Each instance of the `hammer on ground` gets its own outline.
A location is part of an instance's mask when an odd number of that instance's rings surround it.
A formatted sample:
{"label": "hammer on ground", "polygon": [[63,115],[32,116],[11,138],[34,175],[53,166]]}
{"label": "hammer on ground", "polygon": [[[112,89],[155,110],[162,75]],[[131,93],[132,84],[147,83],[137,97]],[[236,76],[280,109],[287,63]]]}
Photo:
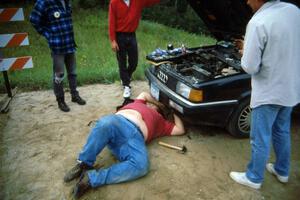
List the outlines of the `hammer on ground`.
{"label": "hammer on ground", "polygon": [[178,152],[183,154],[186,153],[187,149],[184,145],[181,147],[169,144],[159,141],[158,144],[165,147],[176,150],[178,150]]}

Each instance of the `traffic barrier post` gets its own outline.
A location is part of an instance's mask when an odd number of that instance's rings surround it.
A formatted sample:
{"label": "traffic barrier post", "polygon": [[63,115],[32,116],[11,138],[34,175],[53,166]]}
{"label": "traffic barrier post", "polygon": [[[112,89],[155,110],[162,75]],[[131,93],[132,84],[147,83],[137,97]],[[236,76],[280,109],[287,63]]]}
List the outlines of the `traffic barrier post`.
{"label": "traffic barrier post", "polygon": [[[0,72],[2,72],[4,80],[8,98],[1,103],[0,104],[0,112],[7,112],[9,104],[14,94],[13,95],[8,76],[8,71],[16,70],[20,70],[33,67],[32,56],[27,56],[11,58],[4,58],[0,53]],[[5,48],[23,46],[29,45],[28,34],[26,33],[10,33],[6,34],[0,34],[0,48]],[[23,8],[0,8],[0,22],[5,22],[24,21],[24,17]]]}

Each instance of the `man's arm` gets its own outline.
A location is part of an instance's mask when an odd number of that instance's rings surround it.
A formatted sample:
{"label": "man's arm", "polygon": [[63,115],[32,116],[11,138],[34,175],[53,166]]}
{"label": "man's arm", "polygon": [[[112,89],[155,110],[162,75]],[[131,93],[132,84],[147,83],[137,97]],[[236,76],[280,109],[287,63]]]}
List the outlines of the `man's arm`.
{"label": "man's arm", "polygon": [[175,113],[174,115],[174,121],[175,125],[171,133],[171,135],[183,135],[185,132],[184,126],[182,121]]}
{"label": "man's arm", "polygon": [[163,104],[159,102],[151,96],[152,95],[147,92],[141,92],[136,99],[141,99],[146,101],[147,102],[151,103],[155,105],[161,104]]}
{"label": "man's arm", "polygon": [[116,15],[115,13],[116,11],[113,6],[112,1],[110,1],[109,10],[109,35],[111,43],[111,47],[114,52],[118,51],[119,49],[118,45],[116,41]]}
{"label": "man's arm", "polygon": [[241,60],[241,65],[244,70],[249,74],[253,75],[259,72],[261,66],[262,56],[267,38],[266,34],[264,31],[264,27],[254,24],[248,24],[246,34],[244,42],[243,56]]}
{"label": "man's arm", "polygon": [[46,39],[49,35],[49,32],[48,34],[47,30],[44,25],[45,22],[43,22],[44,18],[44,12],[46,4],[46,2],[44,1],[40,1],[38,0],[35,4],[33,10],[30,15],[30,21],[31,23],[38,33],[46,37]]}

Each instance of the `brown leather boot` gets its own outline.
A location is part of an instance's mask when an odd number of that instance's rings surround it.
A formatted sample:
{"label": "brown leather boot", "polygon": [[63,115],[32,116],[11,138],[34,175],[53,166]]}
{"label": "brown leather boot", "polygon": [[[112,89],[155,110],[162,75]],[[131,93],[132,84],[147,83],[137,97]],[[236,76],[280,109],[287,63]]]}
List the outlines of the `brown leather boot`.
{"label": "brown leather boot", "polygon": [[86,103],[86,101],[82,99],[79,95],[79,94],[75,95],[72,95],[72,99],[71,97],[72,102],[75,102],[79,104],[80,105],[85,105]]}
{"label": "brown leather boot", "polygon": [[61,111],[65,112],[69,112],[70,110],[70,109],[66,103],[65,102],[64,98],[57,98],[58,106]]}
{"label": "brown leather boot", "polygon": [[75,179],[76,178],[80,177],[82,174],[83,173],[88,170],[93,169],[93,167],[91,167],[82,162],[81,163],[77,163],[74,167],[67,172],[64,177],[64,182],[69,182]]}
{"label": "brown leather boot", "polygon": [[91,189],[91,185],[90,185],[88,176],[86,172],[82,174],[79,181],[74,188],[73,193],[75,199],[79,199],[84,193],[90,189]]}

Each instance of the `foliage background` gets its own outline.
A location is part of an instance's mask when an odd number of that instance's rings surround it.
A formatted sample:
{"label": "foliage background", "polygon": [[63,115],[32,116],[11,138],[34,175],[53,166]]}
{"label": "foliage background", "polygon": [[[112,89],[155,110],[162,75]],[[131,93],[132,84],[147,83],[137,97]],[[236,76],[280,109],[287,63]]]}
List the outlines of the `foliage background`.
{"label": "foliage background", "polygon": [[[161,0],[161,2],[155,6],[150,8],[145,9],[143,13],[143,19],[152,21],[172,27],[179,29],[182,29],[189,32],[194,33],[209,34],[204,24],[194,11],[188,4],[186,0]],[[72,0],[72,5],[77,8],[81,8],[88,9],[93,8],[108,9],[109,1],[111,0]],[[33,4],[36,0],[0,0],[4,3],[14,4],[18,3],[19,4]]]}
{"label": "foliage background", "polygon": [[[119,81],[119,76],[117,62],[114,54],[111,50],[108,35],[108,20],[107,5],[108,1],[102,1],[88,0],[83,4],[81,0],[74,0],[73,19],[76,42],[78,46],[76,57],[77,63],[78,85],[98,83],[111,83]],[[31,90],[48,89],[52,87],[52,63],[48,46],[47,41],[34,30],[29,21],[29,16],[33,5],[33,1],[24,0],[5,3],[3,7],[23,7],[26,20],[22,22],[0,23],[0,34],[28,32],[30,45],[21,47],[0,49],[0,52],[4,58],[23,56],[33,56],[34,68],[20,71],[9,71],[9,77],[12,87],[16,86],[22,90]],[[135,80],[144,80],[144,71],[149,65],[146,61],[145,56],[157,48],[165,49],[169,43],[173,43],[174,47],[178,47],[184,44],[188,47],[193,47],[215,43],[214,39],[202,34],[189,33],[180,28],[171,28],[156,22],[151,22],[148,20],[142,20],[137,31],[137,35],[139,47],[139,64],[137,69],[133,76]],[[0,94],[5,92],[4,80],[0,77]],[[149,7],[145,13],[147,19],[147,13],[152,13]],[[176,4],[169,4],[175,10],[172,6]],[[159,10],[159,7],[155,8],[153,8]]]}

